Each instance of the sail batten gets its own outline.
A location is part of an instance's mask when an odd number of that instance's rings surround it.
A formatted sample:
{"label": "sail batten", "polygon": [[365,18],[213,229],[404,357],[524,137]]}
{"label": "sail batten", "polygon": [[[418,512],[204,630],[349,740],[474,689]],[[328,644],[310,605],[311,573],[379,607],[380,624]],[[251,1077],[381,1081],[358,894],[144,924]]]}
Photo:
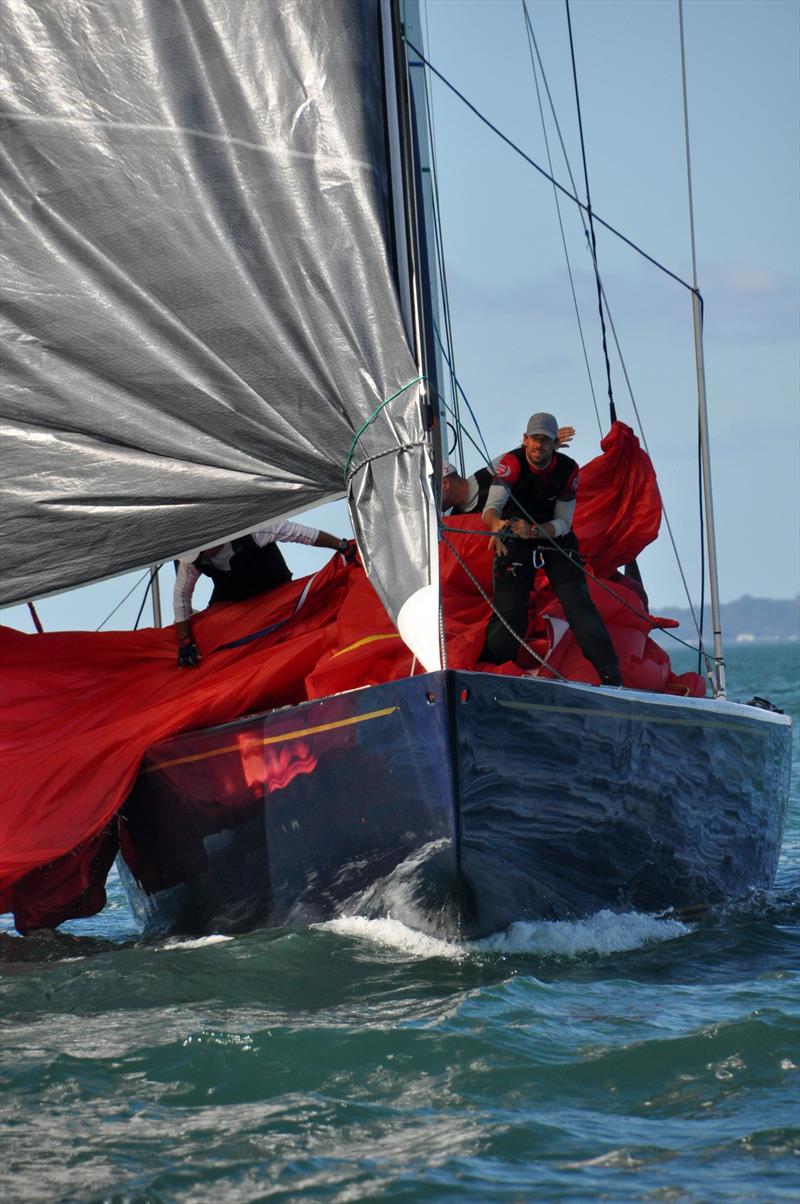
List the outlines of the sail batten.
{"label": "sail batten", "polygon": [[[191,5],[114,0],[100,6],[80,0],[40,8],[1,0],[3,97],[0,109],[4,159],[3,465],[1,603],[8,604],[102,579],[344,496],[344,467],[356,434],[383,402],[418,374],[402,320],[392,257],[379,0],[297,0],[281,5],[251,0],[197,0]],[[385,460],[364,493],[376,516],[360,515],[361,497],[353,499],[354,525],[364,561],[393,619],[409,595],[430,582],[430,551],[415,514],[429,505],[421,481],[426,439],[417,392],[412,390],[370,425],[359,442],[359,460]],[[402,550],[386,558],[386,541],[396,537]],[[376,515],[392,512],[388,534]]]}

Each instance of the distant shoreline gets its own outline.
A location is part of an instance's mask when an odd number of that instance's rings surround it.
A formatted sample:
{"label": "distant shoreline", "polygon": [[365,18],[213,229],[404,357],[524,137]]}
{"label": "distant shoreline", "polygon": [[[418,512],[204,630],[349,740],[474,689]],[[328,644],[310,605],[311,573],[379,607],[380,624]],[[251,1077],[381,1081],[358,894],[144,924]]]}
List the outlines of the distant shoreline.
{"label": "distant shoreline", "polygon": [[[743,647],[757,645],[800,644],[800,635],[794,634],[787,636],[757,636],[747,633],[731,637],[723,628],[722,634],[724,643],[728,646]],[[668,645],[670,641],[670,632],[675,631],[684,643],[694,649],[698,648],[696,634],[691,639],[685,634],[681,634],[681,628],[667,630],[657,629],[652,633],[655,639],[663,638]],[[704,642],[706,646],[710,645],[709,627],[705,627],[704,632]]]}
{"label": "distant shoreline", "polygon": [[[790,599],[765,599],[746,595],[736,600],[721,605],[721,622],[723,638],[728,644],[743,645],[761,643],[800,642],[800,595]],[[683,639],[696,645],[695,624],[688,607],[651,607],[651,614],[676,619],[680,625],[677,630]],[[711,634],[710,608],[707,604],[704,608],[703,628],[704,638],[707,642]]]}

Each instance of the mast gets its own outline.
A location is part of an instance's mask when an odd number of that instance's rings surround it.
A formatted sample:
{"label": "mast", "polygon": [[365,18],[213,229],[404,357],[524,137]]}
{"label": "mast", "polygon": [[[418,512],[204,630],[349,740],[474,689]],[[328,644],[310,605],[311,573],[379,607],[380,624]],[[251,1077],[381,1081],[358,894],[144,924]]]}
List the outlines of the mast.
{"label": "mast", "polygon": [[152,600],[153,622],[155,627],[162,627],[161,591],[160,593],[159,571],[162,564],[154,564],[150,570],[150,576],[152,595]]}
{"label": "mast", "polygon": [[698,408],[704,506],[706,527],[706,540],[711,600],[715,677],[714,688],[717,697],[726,698],[725,669],[722,646],[721,620],[710,455],[703,340],[702,303],[698,287],[689,130],[685,50],[682,0],[678,0],[685,140],[688,192],[688,201],[692,267],[692,304],[698,401]]}
{"label": "mast", "polygon": [[704,506],[706,525],[706,536],[711,602],[714,656],[715,660],[715,694],[723,699],[726,695],[725,670],[722,645],[721,617],[712,488],[706,391],[703,346],[701,301],[695,277],[693,283],[692,302],[697,382],[699,422]]}
{"label": "mast", "polygon": [[[404,28],[408,28],[411,41],[421,37],[418,0],[381,0],[381,11],[388,126],[387,130],[395,244],[401,304],[404,321],[420,374],[425,380],[421,391],[433,448],[437,496],[441,488],[442,447],[439,396],[440,373],[434,326],[438,305],[438,292],[430,267],[432,261],[430,171],[430,153],[424,102],[418,91],[424,85],[421,61],[410,59],[404,37]],[[418,81],[411,75],[414,68],[418,69]]]}
{"label": "mast", "polygon": [[[439,384],[441,377],[434,325],[438,310],[438,290],[431,272],[433,215],[430,173],[430,149],[424,98],[419,92],[424,87],[423,64],[417,59],[411,62],[403,28],[407,24],[411,36],[421,37],[418,0],[381,0],[381,12],[390,178],[397,268],[403,318],[422,382],[419,395],[423,428],[428,434],[433,464],[433,492],[428,508],[427,523],[432,575],[438,616],[438,651],[440,667],[447,668],[447,656],[438,568],[438,521],[442,488],[443,450]],[[417,67],[415,81],[410,70]],[[423,482],[426,494],[430,486]]]}

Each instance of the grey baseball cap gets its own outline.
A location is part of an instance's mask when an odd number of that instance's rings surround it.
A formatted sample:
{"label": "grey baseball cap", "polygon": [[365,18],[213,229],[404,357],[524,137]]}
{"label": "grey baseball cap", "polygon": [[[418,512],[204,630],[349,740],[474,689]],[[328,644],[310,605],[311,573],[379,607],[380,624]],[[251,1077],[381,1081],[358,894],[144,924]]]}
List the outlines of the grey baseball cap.
{"label": "grey baseball cap", "polygon": [[557,440],[558,428],[558,424],[556,419],[552,414],[541,412],[531,416],[528,422],[526,430],[527,435],[543,434],[554,440]]}

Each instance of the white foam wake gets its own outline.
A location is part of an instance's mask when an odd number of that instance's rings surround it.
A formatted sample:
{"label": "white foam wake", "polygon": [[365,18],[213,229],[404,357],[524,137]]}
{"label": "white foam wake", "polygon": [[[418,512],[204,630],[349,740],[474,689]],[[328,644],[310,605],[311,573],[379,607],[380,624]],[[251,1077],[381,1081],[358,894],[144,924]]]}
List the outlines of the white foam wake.
{"label": "white foam wake", "polygon": [[156,947],[156,951],[169,951],[195,949],[230,941],[236,939],[232,936],[223,934],[213,934],[192,939],[174,938],[168,939],[164,944]]}
{"label": "white foam wake", "polygon": [[373,944],[421,958],[444,958],[450,960],[460,960],[470,948],[464,944],[427,935],[407,926],[399,920],[388,918],[371,919],[360,915],[339,917],[333,920],[313,925],[316,929],[347,937],[360,939]]}
{"label": "white foam wake", "polygon": [[440,958],[458,960],[477,954],[535,954],[540,956],[573,957],[588,954],[606,954],[630,951],[650,943],[672,940],[688,934],[692,929],[679,921],[636,912],[619,914],[605,910],[583,920],[563,921],[515,922],[506,930],[483,939],[466,942],[451,941],[427,935],[391,918],[371,919],[360,915],[342,917],[313,926],[319,930],[362,940],[418,958]]}
{"label": "white foam wake", "polygon": [[629,951],[650,943],[675,939],[688,934],[692,930],[680,921],[635,912],[619,914],[604,910],[583,920],[563,921],[515,922],[505,931],[474,943],[477,947],[490,952],[507,953],[534,953],[542,955],[575,957],[587,953],[604,954]]}

